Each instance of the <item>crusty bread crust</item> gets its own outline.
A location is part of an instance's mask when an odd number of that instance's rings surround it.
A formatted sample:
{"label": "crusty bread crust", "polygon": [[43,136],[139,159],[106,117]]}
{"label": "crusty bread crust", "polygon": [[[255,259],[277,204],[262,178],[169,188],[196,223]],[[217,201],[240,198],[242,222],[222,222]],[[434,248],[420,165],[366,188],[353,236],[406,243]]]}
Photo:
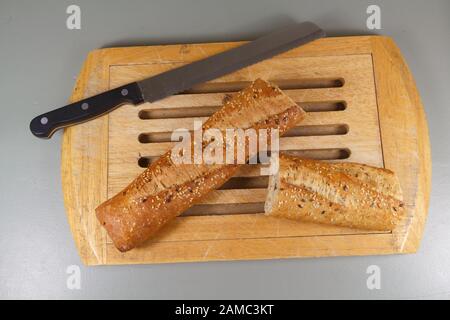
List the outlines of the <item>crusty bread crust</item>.
{"label": "crusty bread crust", "polygon": [[[183,212],[197,202],[211,190],[220,186],[235,174],[240,165],[236,164],[175,164],[171,158],[171,151],[169,151],[153,163],[129,185],[121,192],[99,206],[96,210],[97,218],[107,231],[117,248],[124,252],[137,246],[149,238],[169,221]],[[224,102],[224,106],[214,114],[203,124],[202,129],[216,128],[222,131],[228,128],[279,129],[280,135],[301,121],[305,115],[304,111],[278,88],[262,80],[258,79],[251,85]]]}
{"label": "crusty bread crust", "polygon": [[269,194],[265,206],[266,215],[304,221],[336,225],[355,228],[385,231],[394,229],[404,215],[404,206],[398,179],[392,171],[354,163],[328,163],[320,161],[303,159],[280,153],[279,162],[279,173],[270,177],[269,186]]}

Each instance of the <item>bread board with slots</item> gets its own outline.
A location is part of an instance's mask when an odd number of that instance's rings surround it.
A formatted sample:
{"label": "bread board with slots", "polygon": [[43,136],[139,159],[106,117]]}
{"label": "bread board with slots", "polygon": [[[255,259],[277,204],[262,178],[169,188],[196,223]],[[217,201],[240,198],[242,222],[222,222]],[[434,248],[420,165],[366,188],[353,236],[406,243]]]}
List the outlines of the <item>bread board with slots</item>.
{"label": "bread board with slots", "polygon": [[[428,130],[423,108],[411,74],[399,50],[390,38],[379,36],[357,36],[321,39],[162,100],[137,106],[125,105],[106,115],[85,123],[65,129],[62,144],[62,180],[67,217],[82,261],[88,265],[129,264],[261,259],[410,253],[418,250],[427,214],[431,174],[431,165]],[[247,85],[258,77],[274,82],[307,111],[306,119],[280,139],[280,149],[300,156],[331,161],[353,161],[387,168],[397,172],[403,190],[407,217],[393,232],[367,231],[271,218],[262,216],[268,177],[260,175],[259,165],[244,165],[233,178],[175,220],[142,246],[125,253],[118,252],[97,220],[94,211],[98,205],[118,192],[136,177],[151,162],[171,147],[171,131],[178,128],[193,129],[194,120],[203,121],[221,107],[223,99]],[[244,42],[169,45],[99,49],[89,54],[78,78],[71,100],[75,101],[127,83],[145,78],[237,46]]]}

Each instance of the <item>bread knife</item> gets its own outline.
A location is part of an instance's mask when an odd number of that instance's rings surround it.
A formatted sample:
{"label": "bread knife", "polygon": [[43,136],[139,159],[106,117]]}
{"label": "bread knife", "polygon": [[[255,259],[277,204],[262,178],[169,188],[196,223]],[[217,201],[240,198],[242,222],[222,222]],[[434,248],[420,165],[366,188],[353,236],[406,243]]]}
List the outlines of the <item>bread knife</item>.
{"label": "bread knife", "polygon": [[237,47],[212,56],[159,74],[141,81],[133,82],[79,101],[40,115],[34,118],[30,123],[30,130],[38,138],[50,138],[56,130],[87,121],[107,113],[124,104],[131,104],[136,105],[146,102],[153,102],[174,94],[190,89],[195,85],[211,80],[253,64],[314,40],[325,36],[324,31],[311,22],[305,22],[294,24]]}

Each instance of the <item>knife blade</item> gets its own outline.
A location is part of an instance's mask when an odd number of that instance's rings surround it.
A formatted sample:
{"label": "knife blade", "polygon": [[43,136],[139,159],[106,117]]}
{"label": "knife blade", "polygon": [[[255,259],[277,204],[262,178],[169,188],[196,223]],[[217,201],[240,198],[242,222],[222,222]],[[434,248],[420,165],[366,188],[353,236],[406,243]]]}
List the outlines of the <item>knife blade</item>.
{"label": "knife blade", "polygon": [[273,32],[258,39],[227,51],[212,56],[171,70],[143,80],[127,84],[76,102],[35,117],[30,123],[30,130],[38,138],[50,138],[57,129],[84,122],[105,114],[124,104],[138,105],[144,102],[153,102],[176,93],[182,92],[196,85],[216,78],[248,66],[324,36],[324,31],[311,22],[302,22]]}

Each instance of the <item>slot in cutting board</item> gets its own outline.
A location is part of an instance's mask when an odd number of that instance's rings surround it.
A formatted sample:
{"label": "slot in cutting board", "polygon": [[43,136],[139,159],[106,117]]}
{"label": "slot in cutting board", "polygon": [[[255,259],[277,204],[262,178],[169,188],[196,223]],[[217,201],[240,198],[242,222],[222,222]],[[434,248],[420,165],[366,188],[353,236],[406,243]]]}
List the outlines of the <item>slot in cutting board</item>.
{"label": "slot in cutting board", "polygon": [[[349,255],[381,254],[414,252],[419,244],[426,216],[430,179],[430,161],[428,132],[422,106],[411,75],[396,46],[389,38],[376,36],[322,39],[162,100],[137,106],[126,105],[101,118],[64,130],[62,172],[66,208],[72,231],[83,262],[89,264],[149,263]],[[171,147],[171,131],[178,128],[193,129],[194,120],[203,121],[220,107],[224,98],[239,90],[258,77],[274,82],[308,112],[307,118],[280,139],[280,149],[306,157],[335,161],[353,161],[391,169],[399,174],[409,216],[400,227],[389,233],[377,232],[303,223],[261,216],[266,193],[267,177],[261,176],[258,165],[246,165],[221,188],[212,192],[199,204],[191,208],[143,246],[126,253],[118,252],[95,218],[94,210],[96,206],[122,189],[151,162]],[[77,100],[129,82],[139,80],[242,44],[238,43],[199,44],[102,49],[90,53],[79,77],[72,99]]]}

